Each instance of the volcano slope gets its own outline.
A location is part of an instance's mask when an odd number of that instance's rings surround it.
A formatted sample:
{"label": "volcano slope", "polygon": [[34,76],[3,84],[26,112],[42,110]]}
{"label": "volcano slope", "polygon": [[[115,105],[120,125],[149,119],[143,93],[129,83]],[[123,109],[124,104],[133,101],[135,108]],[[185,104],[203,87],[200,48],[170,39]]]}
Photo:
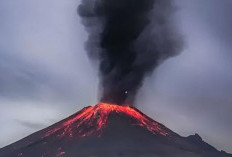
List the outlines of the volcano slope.
{"label": "volcano slope", "polygon": [[0,149],[0,157],[56,157],[60,156],[65,157],[231,157],[232,155],[228,154],[223,151],[219,151],[202,140],[200,136],[196,134],[188,137],[182,137],[159,123],[153,120],[135,108],[127,106],[122,106],[100,103],[95,106],[90,106],[83,109],[71,116],[49,127],[35,133],[19,141]]}

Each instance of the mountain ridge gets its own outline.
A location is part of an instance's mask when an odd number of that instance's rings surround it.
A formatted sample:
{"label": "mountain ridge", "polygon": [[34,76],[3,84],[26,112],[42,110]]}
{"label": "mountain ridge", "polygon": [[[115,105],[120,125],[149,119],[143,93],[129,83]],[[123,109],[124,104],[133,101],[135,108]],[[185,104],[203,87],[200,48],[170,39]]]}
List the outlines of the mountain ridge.
{"label": "mountain ridge", "polygon": [[137,109],[129,106],[122,106],[100,103],[94,106],[90,106],[86,107],[65,119],[26,137],[12,144],[0,149],[0,156],[3,157],[26,156],[41,157],[66,156],[70,157],[79,156],[87,157],[94,156],[100,157],[111,156],[132,156],[137,157],[144,156],[167,157],[171,155],[173,157],[183,155],[186,157],[231,157],[232,155],[228,154],[223,151],[219,151],[215,148],[202,140],[202,138],[197,134],[186,137],[182,137],[161,124],[155,121]]}

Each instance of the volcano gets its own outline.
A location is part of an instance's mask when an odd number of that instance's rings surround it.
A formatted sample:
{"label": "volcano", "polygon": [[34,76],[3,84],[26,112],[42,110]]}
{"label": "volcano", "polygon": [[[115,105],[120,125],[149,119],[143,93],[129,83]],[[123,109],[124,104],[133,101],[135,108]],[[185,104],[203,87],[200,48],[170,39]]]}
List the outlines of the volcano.
{"label": "volcano", "polygon": [[98,105],[86,107],[73,115],[49,127],[39,131],[12,144],[0,149],[0,157],[56,157],[60,156],[65,157],[183,157],[231,157],[232,155],[222,151],[218,151],[217,149],[203,141],[201,137],[197,134],[186,137],[183,137],[172,131],[163,125],[153,120],[135,108],[128,106],[121,106],[103,103],[96,104]]}

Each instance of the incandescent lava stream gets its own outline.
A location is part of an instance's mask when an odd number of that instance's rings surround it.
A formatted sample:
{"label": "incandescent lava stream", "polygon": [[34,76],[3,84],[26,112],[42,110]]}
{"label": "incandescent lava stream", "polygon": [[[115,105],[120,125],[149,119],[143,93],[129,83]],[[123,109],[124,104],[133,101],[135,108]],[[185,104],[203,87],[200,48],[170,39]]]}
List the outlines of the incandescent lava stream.
{"label": "incandescent lava stream", "polygon": [[[115,113],[121,115],[123,115],[129,117],[132,121],[133,125],[137,125],[145,128],[149,131],[155,134],[159,134],[164,136],[168,136],[168,132],[165,127],[161,125],[147,116],[136,109],[127,105],[125,106],[121,106],[113,104],[101,103],[100,103],[95,106],[90,106],[85,108],[77,113],[76,115],[60,124],[60,125],[53,128],[46,133],[45,137],[53,134],[56,133],[56,136],[60,137],[67,136],[71,137],[75,136],[80,137],[84,137],[88,136],[93,135],[101,136],[101,134],[103,130],[106,126],[110,115]],[[89,126],[89,128],[87,127],[85,126]]]}

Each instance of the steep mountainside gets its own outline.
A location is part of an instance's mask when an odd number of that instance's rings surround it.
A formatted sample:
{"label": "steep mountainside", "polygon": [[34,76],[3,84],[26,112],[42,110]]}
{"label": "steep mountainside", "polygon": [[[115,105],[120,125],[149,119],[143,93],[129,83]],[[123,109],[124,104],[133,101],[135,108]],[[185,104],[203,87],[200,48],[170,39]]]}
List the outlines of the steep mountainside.
{"label": "steep mountainside", "polygon": [[202,140],[198,134],[192,135],[188,137],[182,137],[172,131],[163,125],[153,120],[135,108],[127,106],[122,106],[100,103],[95,106],[86,107],[75,114],[49,127],[35,133],[15,143],[0,149],[0,157],[54,157],[58,156],[67,157],[143,157],[223,157],[232,157],[232,155],[217,150]]}

